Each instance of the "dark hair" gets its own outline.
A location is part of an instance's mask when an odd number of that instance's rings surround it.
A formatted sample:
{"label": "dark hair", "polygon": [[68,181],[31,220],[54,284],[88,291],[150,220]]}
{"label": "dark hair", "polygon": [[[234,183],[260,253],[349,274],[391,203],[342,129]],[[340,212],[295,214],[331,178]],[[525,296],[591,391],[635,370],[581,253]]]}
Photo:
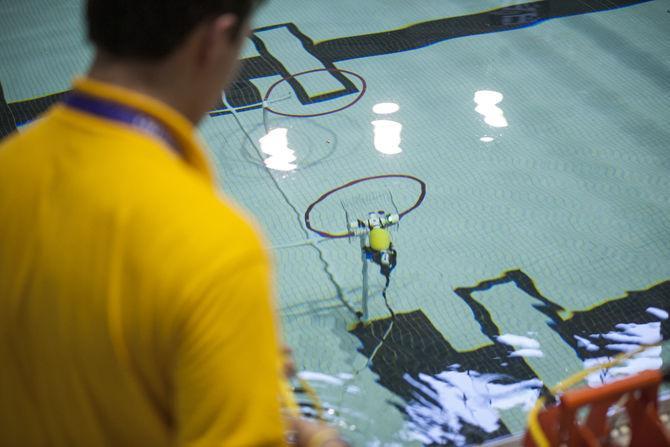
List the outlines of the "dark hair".
{"label": "dark hair", "polygon": [[250,16],[263,0],[88,0],[87,7],[88,36],[92,43],[113,56],[132,59],[159,60],[171,54],[200,23],[227,13],[232,13],[238,17],[239,23],[235,31],[236,37],[241,31],[241,26]]}

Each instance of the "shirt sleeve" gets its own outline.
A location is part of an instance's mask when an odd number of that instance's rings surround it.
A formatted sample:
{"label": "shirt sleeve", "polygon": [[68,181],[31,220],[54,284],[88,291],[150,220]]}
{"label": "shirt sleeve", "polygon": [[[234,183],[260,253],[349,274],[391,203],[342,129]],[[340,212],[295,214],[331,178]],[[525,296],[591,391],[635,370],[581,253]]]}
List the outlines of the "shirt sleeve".
{"label": "shirt sleeve", "polygon": [[276,323],[271,294],[269,262],[264,252],[237,263],[230,271],[214,271],[203,287],[196,291],[183,326],[173,382],[174,386],[177,445],[181,447],[238,446],[283,446],[284,431],[280,414],[279,385],[281,378],[280,353]]}

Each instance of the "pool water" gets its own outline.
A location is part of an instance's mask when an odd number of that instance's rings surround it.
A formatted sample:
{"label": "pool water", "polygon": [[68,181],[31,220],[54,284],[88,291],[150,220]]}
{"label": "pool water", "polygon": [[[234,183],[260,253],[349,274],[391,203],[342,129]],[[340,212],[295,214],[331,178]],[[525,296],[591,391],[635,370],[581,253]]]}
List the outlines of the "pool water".
{"label": "pool water", "polygon": [[[657,343],[670,337],[670,128],[670,1],[572,0],[521,3],[486,0],[360,1],[274,0],[260,11],[244,54],[241,74],[200,128],[223,190],[256,217],[267,237],[276,264],[277,300],[285,340],[294,350],[301,377],[315,388],[328,421],[340,427],[353,445],[469,445],[524,431],[526,414],[540,392],[573,373],[644,344]],[[68,89],[72,76],[86,70],[92,51],[84,42],[79,0],[30,1],[1,3],[0,80],[4,97],[0,104],[0,135],[27,124]],[[371,254],[362,253],[360,236],[348,236],[351,224],[377,213],[402,216],[389,230],[398,263],[387,275]],[[586,380],[592,386],[641,370],[659,367],[669,354],[661,345]],[[306,415],[315,412],[308,396],[299,392]]]}

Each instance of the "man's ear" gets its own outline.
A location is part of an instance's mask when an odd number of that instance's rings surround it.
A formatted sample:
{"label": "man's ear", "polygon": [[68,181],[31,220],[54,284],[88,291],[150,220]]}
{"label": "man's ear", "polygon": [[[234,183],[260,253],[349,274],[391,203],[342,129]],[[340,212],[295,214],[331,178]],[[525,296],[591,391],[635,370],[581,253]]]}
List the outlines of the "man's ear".
{"label": "man's ear", "polygon": [[242,28],[238,17],[233,14],[225,14],[216,18],[213,23],[214,33],[216,33],[218,38],[227,38],[229,43],[233,43],[242,37],[240,35]]}
{"label": "man's ear", "polygon": [[202,35],[200,40],[201,44],[198,53],[200,62],[205,63],[212,62],[219,58],[221,54],[231,51],[231,46],[235,44],[237,39],[240,39],[239,32],[239,20],[234,14],[224,14],[203,25]]}

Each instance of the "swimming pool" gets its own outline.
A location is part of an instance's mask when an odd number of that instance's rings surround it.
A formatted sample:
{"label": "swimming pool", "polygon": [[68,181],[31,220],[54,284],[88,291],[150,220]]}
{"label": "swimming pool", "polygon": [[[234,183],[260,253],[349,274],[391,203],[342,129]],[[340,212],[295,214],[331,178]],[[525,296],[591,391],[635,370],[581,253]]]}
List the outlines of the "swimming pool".
{"label": "swimming pool", "polygon": [[[340,426],[355,445],[468,445],[523,431],[526,413],[540,391],[578,370],[636,346],[669,338],[670,284],[670,94],[670,4],[667,0],[502,2],[487,0],[362,1],[273,1],[260,11],[239,78],[200,128],[224,190],[257,217],[266,234],[277,266],[277,294],[286,342],[294,348],[301,376],[315,388],[331,422]],[[4,95],[0,115],[2,133],[29,122],[68,88],[72,76],[85,70],[91,51],[83,42],[78,0],[14,2],[0,6],[2,36],[0,78]],[[390,230],[398,263],[385,280],[381,266],[362,256],[359,237],[343,237],[352,222],[378,212],[403,216]],[[591,384],[660,364],[668,352],[660,347],[588,380]],[[367,320],[361,296],[368,294]]]}

